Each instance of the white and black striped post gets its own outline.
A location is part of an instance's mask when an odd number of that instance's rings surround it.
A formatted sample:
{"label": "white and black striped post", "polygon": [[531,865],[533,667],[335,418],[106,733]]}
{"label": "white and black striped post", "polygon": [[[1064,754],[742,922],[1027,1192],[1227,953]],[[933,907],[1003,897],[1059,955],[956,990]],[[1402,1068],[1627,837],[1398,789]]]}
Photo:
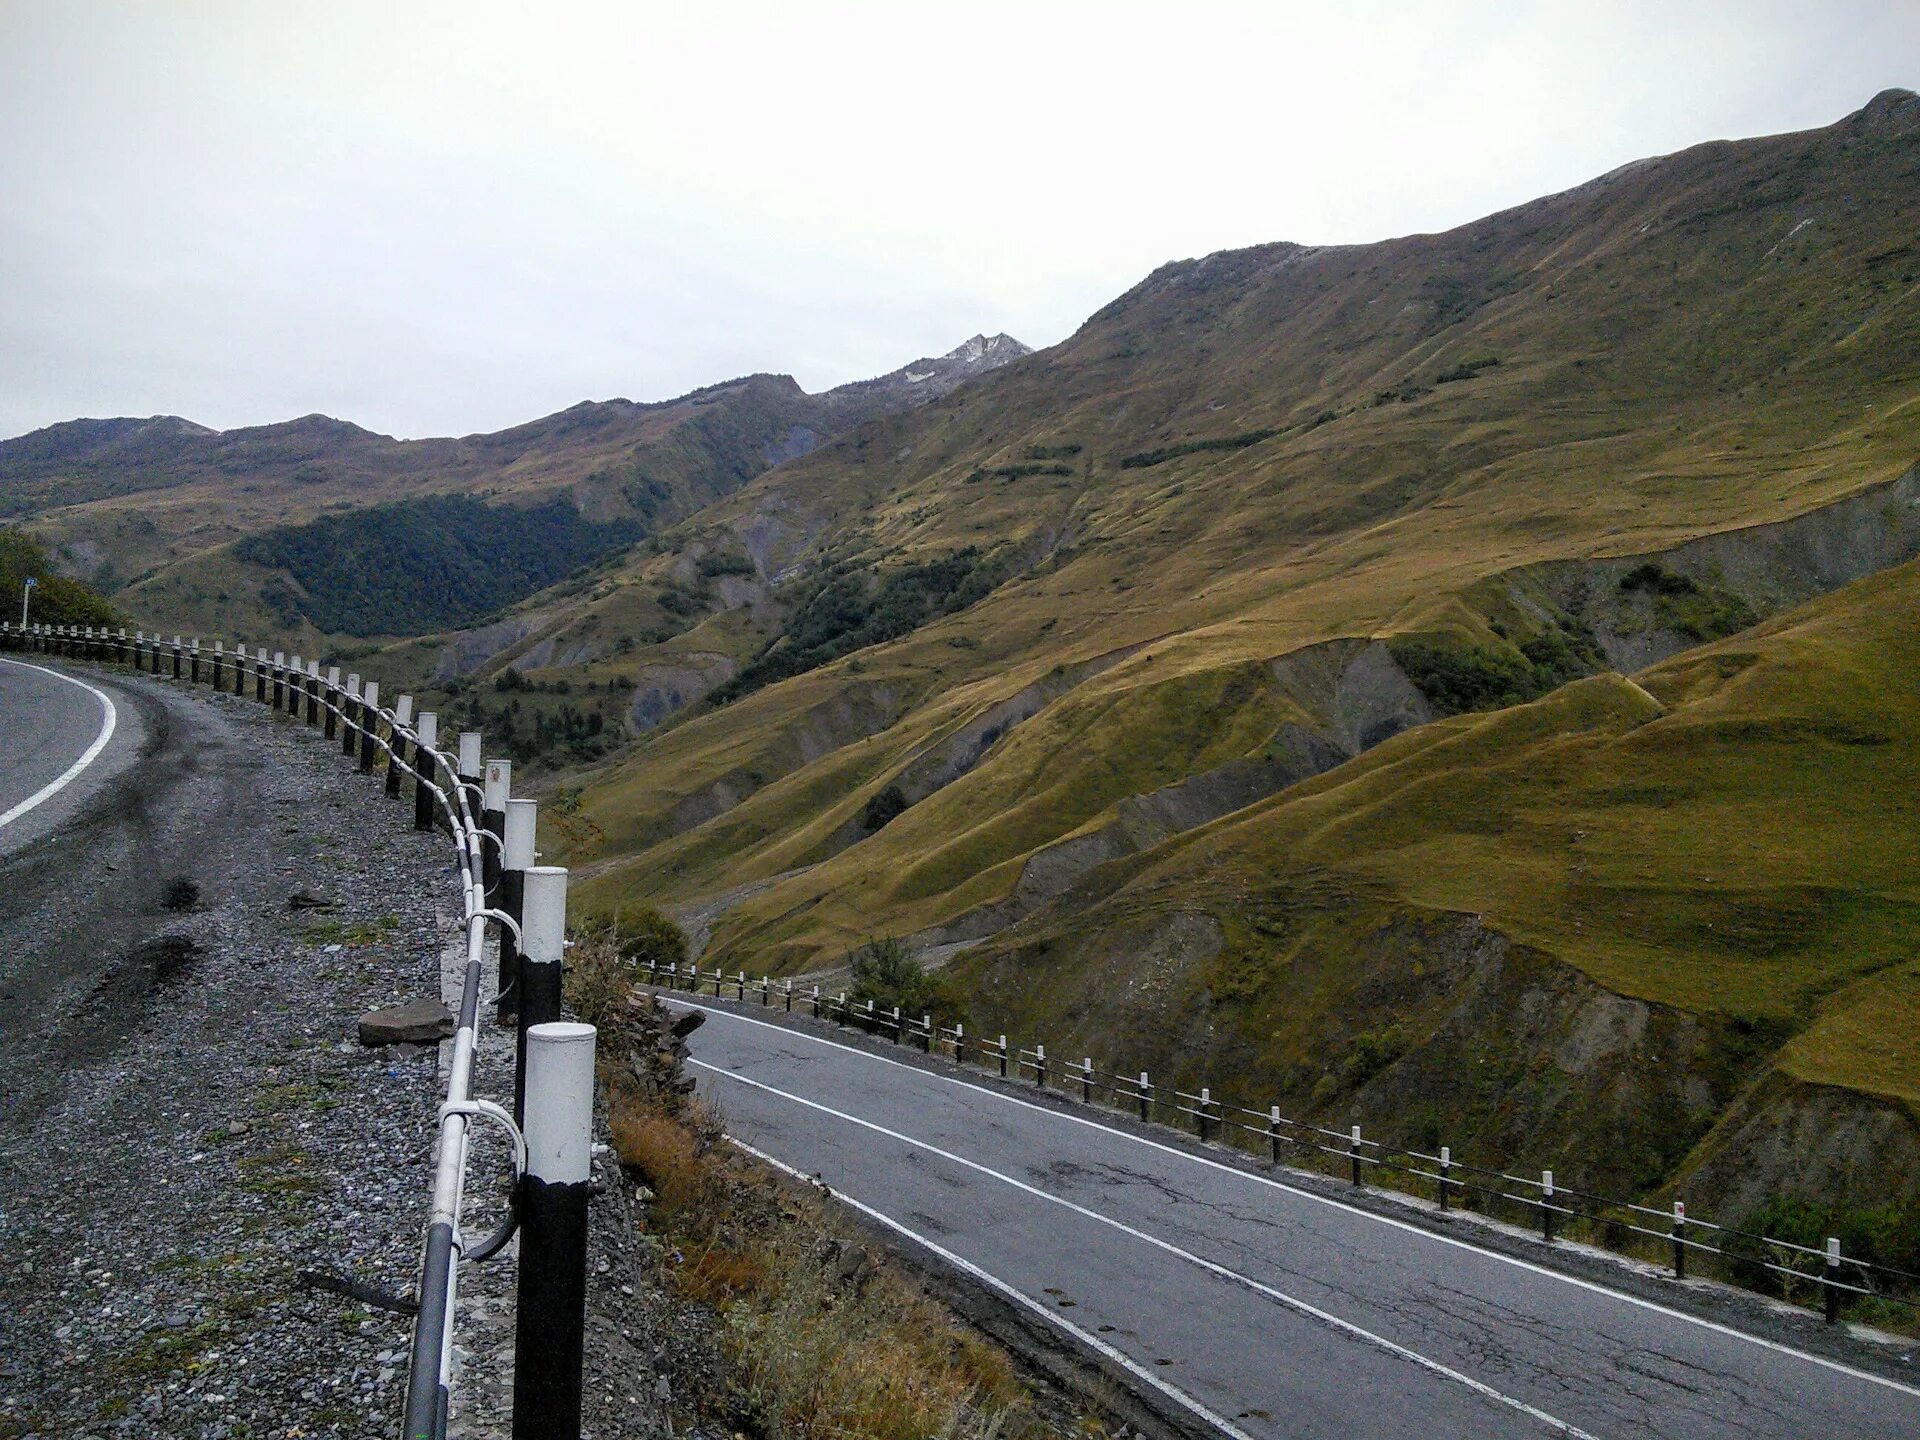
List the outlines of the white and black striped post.
{"label": "white and black striped post", "polygon": [[360,742],[358,769],[361,774],[369,774],[373,771],[376,749],[376,736],[379,720],[378,696],[379,686],[377,681],[369,680],[364,683],[362,694]]}
{"label": "white and black striped post", "polygon": [[309,660],[304,684],[305,694],[305,720],[309,727],[318,727],[319,721],[320,666],[318,660]]}
{"label": "white and black striped post", "polygon": [[[463,732],[459,735],[455,765],[457,780],[467,805],[471,807],[473,803],[471,791],[481,788],[483,736],[478,732]],[[450,812],[448,818],[449,825],[453,824],[453,817]]]}
{"label": "white and black striped post", "polygon": [[579,1023],[545,1022],[526,1031],[526,1111],[523,1126],[529,1163],[520,1192],[520,1240],[514,1368],[513,1440],[577,1440],[580,1436],[595,1044],[595,1027]]}
{"label": "white and black striped post", "polygon": [[[505,811],[498,907],[517,923],[524,923],[525,872],[536,864],[537,802],[531,799],[507,798]],[[510,928],[500,925],[498,941],[499,963],[497,1018],[502,1024],[515,1022],[519,1000],[520,949]]]}
{"label": "white and black striped post", "polygon": [[223,641],[215,640],[212,663],[211,686],[217,693],[225,690],[225,666],[226,658]]}
{"label": "white and black striped post", "polygon": [[284,711],[286,707],[286,691],[287,657],[284,651],[275,651],[273,659],[271,678],[271,708],[277,712]]}
{"label": "white and black striped post", "polygon": [[[234,695],[243,698],[245,694],[247,671],[247,646],[243,643],[237,643],[236,647],[234,667]],[[138,664],[136,651],[136,670]]]}
{"label": "white and black striped post", "polygon": [[297,720],[301,717],[304,688],[305,664],[301,656],[296,653],[291,656],[285,677],[286,683],[285,712]]}
{"label": "white and black striped post", "polygon": [[384,787],[387,797],[400,796],[403,768],[407,759],[407,747],[403,731],[411,727],[414,701],[410,695],[401,695],[396,703],[390,741],[390,752]]}
{"label": "white and black striped post", "polygon": [[525,868],[522,904],[522,937],[518,987],[515,1092],[515,1121],[524,1124],[527,1087],[528,1036],[531,1028],[562,1019],[562,978],[568,872],[565,867],[533,866]]}
{"label": "white and black striped post", "polygon": [[506,804],[511,793],[512,766],[510,760],[494,759],[484,763],[480,825],[495,843],[482,846],[482,882],[487,905],[491,908],[497,907],[501,876]]}
{"label": "white and black striped post", "polygon": [[195,637],[190,643],[190,683],[198,684],[201,679],[201,647],[199,639]]}
{"label": "white and black striped post", "polygon": [[268,694],[268,657],[264,647],[257,647],[255,653],[254,677],[255,681],[255,701],[261,703],[267,702]]}
{"label": "white and black striped post", "polygon": [[182,679],[184,650],[183,639],[180,635],[174,635],[171,651],[171,678],[177,680]]}
{"label": "white and black striped post", "polygon": [[419,831],[432,830],[435,821],[434,810],[435,805],[432,784],[436,781],[435,764],[429,752],[437,745],[437,713],[424,711],[418,718],[416,726],[416,743],[414,751],[414,763],[417,773],[414,796],[415,807],[414,818],[415,829]]}
{"label": "white and black striped post", "polygon": [[358,734],[357,723],[360,706],[360,676],[356,673],[350,673],[347,680],[346,694],[342,704],[341,743],[343,755],[351,757],[356,753]]}
{"label": "white and black striped post", "polygon": [[337,711],[343,704],[344,699],[341,686],[341,672],[339,666],[328,666],[325,683],[329,706],[323,719],[323,734],[325,739],[331,741],[337,739],[338,723]]}

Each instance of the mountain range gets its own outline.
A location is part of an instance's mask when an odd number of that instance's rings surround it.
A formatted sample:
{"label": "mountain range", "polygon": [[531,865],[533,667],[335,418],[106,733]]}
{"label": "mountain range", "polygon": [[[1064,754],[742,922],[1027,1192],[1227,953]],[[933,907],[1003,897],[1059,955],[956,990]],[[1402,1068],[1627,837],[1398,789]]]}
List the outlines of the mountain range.
{"label": "mountain range", "polygon": [[[581,905],[607,913],[652,903],[678,914],[710,963],[778,974],[830,971],[870,937],[897,936],[947,975],[972,1025],[1318,1118],[1512,1164],[1556,1164],[1568,1181],[1751,1211],[1786,1194],[1847,1213],[1920,1203],[1919,642],[1910,618],[1920,587],[1920,97],[1893,90],[1823,130],[1691,147],[1446,232],[1356,246],[1266,245],[1165,264],[1047,351],[976,340],[946,359],[977,369],[919,381],[924,361],[835,406],[760,376],[656,406],[585,406],[499,436],[428,442],[402,476],[399,443],[351,431],[323,458],[292,437],[216,437],[179,422],[80,422],[0,447],[0,496],[81,570],[106,566],[124,608],[246,639],[269,624],[423,699],[548,777],[544,849],[575,867]],[[436,500],[526,510],[542,551],[570,556],[563,579],[527,572],[524,595],[476,591],[466,618],[352,636],[353,598],[319,593],[327,555],[377,563],[389,506]]]}

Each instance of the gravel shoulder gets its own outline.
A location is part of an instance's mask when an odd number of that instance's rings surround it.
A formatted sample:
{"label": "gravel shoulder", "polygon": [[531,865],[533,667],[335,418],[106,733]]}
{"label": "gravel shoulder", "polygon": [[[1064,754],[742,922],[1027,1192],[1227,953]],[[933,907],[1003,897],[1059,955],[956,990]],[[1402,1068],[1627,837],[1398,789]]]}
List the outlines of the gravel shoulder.
{"label": "gravel shoulder", "polygon": [[[438,1081],[435,1051],[364,1051],[355,1040],[355,1018],[367,1008],[436,993],[455,892],[446,842],[411,831],[410,808],[390,803],[335,750],[251,702],[123,675],[110,682],[141,718],[143,759],[59,830],[0,863],[0,1062],[9,1078],[0,1126],[0,1436],[294,1437],[388,1433],[398,1412],[410,1318],[303,1282],[308,1271],[403,1296],[411,1292],[427,1195]],[[295,893],[323,899],[328,908],[293,910]]]}

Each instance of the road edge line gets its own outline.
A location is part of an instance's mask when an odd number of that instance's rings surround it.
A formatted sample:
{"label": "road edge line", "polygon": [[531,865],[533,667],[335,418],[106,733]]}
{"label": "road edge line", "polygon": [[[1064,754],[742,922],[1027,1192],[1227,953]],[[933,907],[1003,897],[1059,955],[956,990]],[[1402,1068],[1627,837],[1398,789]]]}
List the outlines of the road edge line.
{"label": "road edge line", "polygon": [[5,827],[60,792],[92,763],[110,742],[117,729],[118,713],[112,699],[103,691],[81,680],[50,668],[8,658],[0,657],[0,662],[39,672],[67,682],[91,693],[100,701],[104,711],[102,728],[90,746],[67,770],[39,791],[0,814],[0,829]]}

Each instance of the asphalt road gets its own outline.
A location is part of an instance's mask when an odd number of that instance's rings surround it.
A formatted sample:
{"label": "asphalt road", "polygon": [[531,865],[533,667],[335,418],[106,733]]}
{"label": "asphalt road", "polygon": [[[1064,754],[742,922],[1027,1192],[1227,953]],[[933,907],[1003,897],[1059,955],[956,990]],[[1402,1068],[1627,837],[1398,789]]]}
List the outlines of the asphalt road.
{"label": "asphalt road", "polygon": [[[210,895],[269,884],[278,877],[259,874],[262,847],[244,803],[258,761],[217,702],[146,679],[39,661],[31,667],[0,656],[0,816],[13,815],[0,826],[0,1076],[0,1130],[31,1122],[77,1067],[106,1052],[143,1016],[159,959],[152,944],[169,930],[168,890],[177,881],[191,881]],[[65,776],[60,788],[20,810]]]}
{"label": "asphalt road", "polygon": [[1047,1316],[1133,1374],[1133,1385],[1229,1434],[1256,1437],[1588,1435],[1598,1437],[1911,1437],[1920,1434],[1920,1388],[1359,1207],[1278,1176],[1253,1173],[982,1084],[708,1006],[708,1020],[689,1040],[698,1089],[722,1109],[730,1136],[826,1184],[852,1204],[1013,1303]]}
{"label": "asphalt road", "polygon": [[6,854],[57,828],[96,788],[139,750],[138,727],[122,728],[122,706],[91,677],[0,656],[0,854]]}

